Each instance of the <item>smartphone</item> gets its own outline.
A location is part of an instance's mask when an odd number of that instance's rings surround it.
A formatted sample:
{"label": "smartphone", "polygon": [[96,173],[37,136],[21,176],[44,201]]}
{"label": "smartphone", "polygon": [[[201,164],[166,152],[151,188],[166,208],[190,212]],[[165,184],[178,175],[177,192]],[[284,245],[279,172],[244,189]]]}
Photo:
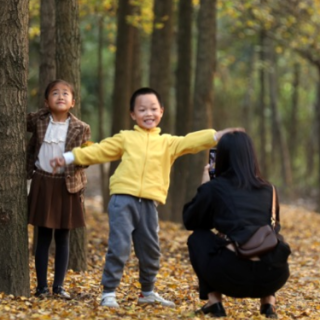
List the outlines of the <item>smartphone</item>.
{"label": "smartphone", "polygon": [[212,180],[215,176],[215,169],[216,157],[217,149],[215,148],[211,148],[209,151],[209,172],[210,180]]}

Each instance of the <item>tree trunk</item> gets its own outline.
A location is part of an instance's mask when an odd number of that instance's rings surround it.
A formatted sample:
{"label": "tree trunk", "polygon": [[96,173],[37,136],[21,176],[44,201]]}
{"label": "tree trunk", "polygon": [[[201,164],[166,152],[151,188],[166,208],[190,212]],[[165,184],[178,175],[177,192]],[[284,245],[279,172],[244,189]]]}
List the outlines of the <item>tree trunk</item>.
{"label": "tree trunk", "polygon": [[27,196],[25,147],[26,118],[27,96],[28,46],[28,1],[18,1],[9,0],[2,1],[1,11],[0,40],[1,44],[0,59],[0,180],[0,292],[17,296],[30,296],[30,291],[27,218]]}
{"label": "tree trunk", "polygon": [[[129,129],[132,123],[130,118],[129,109],[129,104],[131,93],[133,63],[133,27],[127,23],[126,17],[131,14],[133,9],[128,0],[119,0],[119,3],[117,17],[117,38],[116,42],[117,46],[115,60],[115,70],[113,94],[112,101],[113,118],[112,125],[112,135],[124,129]],[[111,163],[109,174],[109,180],[116,168],[120,161],[116,161]],[[107,196],[109,201],[110,197],[108,188]]]}
{"label": "tree trunk", "polygon": [[[55,80],[56,76],[56,67],[55,56],[56,52],[55,48],[56,44],[55,15],[55,0],[41,0],[40,9],[40,59],[39,76],[38,107],[40,110],[44,105],[44,93],[47,86],[51,81]],[[37,239],[37,227],[34,227],[33,240],[33,247],[32,251],[34,255],[35,254]]]}
{"label": "tree trunk", "polygon": [[[161,129],[161,133],[173,133],[173,112],[172,105],[171,107],[169,101],[171,82],[171,67],[170,62],[171,52],[173,20],[172,14],[173,10],[173,0],[155,0],[153,9],[154,17],[151,45],[150,66],[150,71],[149,78],[150,86],[160,94],[164,108],[164,113],[160,125]],[[169,191],[165,206],[159,206],[158,209],[159,215],[162,220],[169,220],[172,212],[172,198]]]}
{"label": "tree trunk", "polygon": [[[291,109],[290,124],[288,130],[290,138],[289,145],[291,159],[295,159],[296,153],[298,125],[297,117],[299,100],[299,96],[300,76],[300,65],[297,63],[294,64],[293,75],[293,81],[292,85],[293,89],[292,98],[292,104]],[[293,170],[294,168],[294,162],[293,164]]]}
{"label": "tree trunk", "polygon": [[292,177],[291,164],[290,160],[288,147],[282,130],[283,126],[281,122],[278,110],[277,79],[277,62],[276,55],[272,41],[270,39],[269,46],[269,60],[272,67],[270,69],[268,73],[270,94],[270,100],[272,119],[273,152],[272,153],[272,163],[281,163],[281,171],[283,182],[285,186],[290,186],[292,183]]}
{"label": "tree trunk", "polygon": [[[216,39],[216,0],[201,0],[197,23],[198,27],[198,35],[197,56],[194,95],[193,126],[193,130],[198,130],[212,127],[213,91],[213,85],[215,65]],[[190,166],[191,170],[188,179],[188,187],[187,196],[189,201],[193,197],[201,181],[201,179],[203,168],[208,161],[208,152],[201,152],[199,155],[193,155],[190,159]]]}
{"label": "tree trunk", "polygon": [[79,119],[81,117],[80,100],[80,89],[81,85],[80,80],[80,42],[79,19],[79,12],[78,1],[74,0],[56,0],[56,12],[60,14],[56,14],[56,75],[57,77],[73,84],[75,89],[75,94],[76,104],[72,111]]}
{"label": "tree trunk", "polygon": [[248,81],[246,87],[246,91],[243,103],[242,111],[243,119],[243,126],[248,134],[250,134],[252,127],[252,98],[254,94],[255,69],[254,67],[256,60],[255,62],[256,57],[254,48],[255,47],[251,46],[249,55],[250,59],[247,72],[248,76]]}
{"label": "tree trunk", "polygon": [[260,93],[259,102],[260,100],[259,113],[259,134],[260,140],[259,161],[261,168],[262,175],[266,178],[268,177],[267,163],[266,144],[266,127],[265,112],[266,108],[265,97],[266,88],[265,79],[265,70],[263,66],[265,65],[265,42],[266,36],[264,30],[261,30],[260,35],[260,64],[261,66],[259,72]]}
{"label": "tree trunk", "polygon": [[[105,136],[103,128],[105,123],[104,118],[105,101],[104,90],[103,53],[104,42],[103,40],[104,20],[104,16],[99,16],[98,33],[98,68],[97,72],[98,82],[98,90],[97,94],[98,98],[98,113],[99,119],[98,117],[99,133],[99,141],[101,141]],[[108,182],[109,166],[105,164],[101,164],[100,167],[101,191],[103,208],[103,212],[107,212],[108,201],[108,197],[106,196],[108,189]]]}
{"label": "tree trunk", "polygon": [[[72,111],[79,119],[81,115],[80,106],[80,43],[79,20],[79,14],[78,1],[74,0],[56,0],[56,12],[60,14],[56,14],[56,67],[57,77],[73,84],[75,89],[75,97],[76,103]],[[86,228],[79,228],[70,231],[70,249],[69,264],[68,268],[77,271],[84,271],[87,267],[86,253],[87,254]]]}
{"label": "tree trunk", "polygon": [[316,126],[317,130],[316,133],[318,149],[318,186],[317,207],[316,211],[320,213],[320,166],[320,64],[318,64],[317,67],[318,74],[317,91],[317,102],[315,106],[315,110]]}
{"label": "tree trunk", "polygon": [[[176,107],[177,105],[175,126],[177,135],[185,135],[191,131],[191,116],[192,112],[191,95],[191,88],[192,78],[191,73],[192,51],[192,45],[191,41],[192,37],[192,15],[193,11],[192,0],[180,0],[179,5],[179,13],[178,36],[177,42],[178,46],[177,68],[176,75]],[[172,211],[169,219],[176,222],[182,222],[182,209],[186,199],[187,179],[189,172],[189,155],[180,158],[176,161],[173,167],[171,186],[169,194],[169,198],[172,197]]]}
{"label": "tree trunk", "polygon": [[40,56],[39,79],[39,108],[42,108],[44,105],[44,93],[47,86],[50,82],[56,79],[56,64],[55,60],[56,50],[56,41],[55,18],[55,0],[41,0],[40,11]]}
{"label": "tree trunk", "polygon": [[131,94],[132,64],[133,38],[133,27],[127,23],[126,18],[133,11],[128,0],[119,0],[117,27],[117,38],[116,43],[117,45],[115,61],[115,71],[113,95],[113,99],[112,103],[113,107],[113,111],[112,134],[118,133],[122,129],[129,129],[130,127],[129,102]]}
{"label": "tree trunk", "polygon": [[150,85],[153,88],[160,94],[165,110],[160,126],[162,130],[162,133],[172,133],[174,124],[173,119],[174,121],[172,108],[169,103],[170,90],[172,82],[171,75],[171,67],[170,62],[173,31],[173,0],[154,0],[154,19],[151,46],[150,71],[149,79]]}
{"label": "tree trunk", "polygon": [[[141,58],[142,54],[141,49],[141,38],[140,29],[136,27],[132,26],[131,25],[132,31],[132,58],[131,67],[132,69],[131,74],[131,78],[130,95],[135,91],[141,87],[142,79],[142,73]],[[141,15],[139,6],[136,6],[132,8],[134,14],[139,15]]]}

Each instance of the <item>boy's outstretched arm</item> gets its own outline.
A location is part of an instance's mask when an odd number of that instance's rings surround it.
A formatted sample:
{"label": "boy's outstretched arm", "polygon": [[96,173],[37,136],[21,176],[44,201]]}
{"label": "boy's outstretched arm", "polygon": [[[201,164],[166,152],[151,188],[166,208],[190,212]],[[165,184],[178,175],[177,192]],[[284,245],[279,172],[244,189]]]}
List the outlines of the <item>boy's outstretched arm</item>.
{"label": "boy's outstretched arm", "polygon": [[216,141],[219,141],[224,134],[231,132],[238,131],[245,132],[245,129],[240,127],[236,127],[234,128],[228,128],[218,131],[216,131],[215,136],[216,137],[214,137]]}

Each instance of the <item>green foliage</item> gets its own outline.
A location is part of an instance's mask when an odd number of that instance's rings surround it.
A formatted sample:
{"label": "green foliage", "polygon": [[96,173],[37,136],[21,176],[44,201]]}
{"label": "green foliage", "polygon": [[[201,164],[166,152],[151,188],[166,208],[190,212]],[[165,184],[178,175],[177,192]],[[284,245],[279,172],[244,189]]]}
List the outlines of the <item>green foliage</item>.
{"label": "green foliage", "polygon": [[[260,89],[259,78],[259,70],[265,70],[267,74],[276,68],[277,76],[277,91],[279,115],[287,143],[290,140],[292,98],[294,93],[293,78],[294,63],[299,65],[299,81],[296,138],[297,153],[292,160],[294,172],[294,184],[302,183],[304,187],[312,188],[316,183],[316,167],[318,159],[315,135],[314,109],[318,76],[314,66],[320,63],[320,0],[235,0],[218,1],[217,38],[217,64],[215,72],[213,122],[215,128],[219,129],[229,126],[242,126],[248,122],[247,130],[253,138],[256,146],[259,146],[259,109],[261,102],[259,98]],[[98,22],[103,16],[104,30],[103,64],[106,114],[106,136],[110,129],[111,101],[114,72],[114,54],[116,50],[117,14],[118,0],[79,0],[80,14],[80,27],[82,44],[81,51],[81,106],[83,119],[91,124],[93,131],[93,140],[97,140],[98,101],[97,97],[98,79]],[[131,16],[127,16],[127,21],[141,30],[142,40],[143,84],[148,85],[150,42],[153,25],[153,0],[132,0],[131,4],[135,7]],[[29,100],[31,106],[37,106],[37,93],[39,50],[39,0],[29,0],[30,18]],[[259,55],[261,50],[259,37],[262,30],[268,40],[272,39],[277,57],[277,66],[273,66],[268,60],[261,62]],[[267,124],[267,148],[269,158],[272,152],[271,121],[271,111],[268,84],[267,86],[265,119]],[[193,30],[193,55],[195,60],[197,29]],[[176,46],[172,51],[173,56],[172,73],[176,68]],[[195,15],[200,4],[199,0],[193,0]],[[277,180],[280,175],[278,168],[270,178]],[[175,97],[173,93],[170,105],[175,106]],[[164,24],[160,22],[156,27],[161,28]],[[175,91],[174,83],[171,92]],[[177,24],[173,29],[177,32]],[[193,71],[195,66],[193,60]]]}

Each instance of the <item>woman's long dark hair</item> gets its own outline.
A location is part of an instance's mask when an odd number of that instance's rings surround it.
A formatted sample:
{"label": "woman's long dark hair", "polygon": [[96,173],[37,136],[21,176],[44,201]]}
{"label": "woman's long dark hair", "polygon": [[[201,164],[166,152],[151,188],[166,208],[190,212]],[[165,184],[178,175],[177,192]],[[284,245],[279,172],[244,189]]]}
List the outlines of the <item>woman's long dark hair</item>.
{"label": "woman's long dark hair", "polygon": [[218,177],[224,174],[232,173],[232,174],[238,187],[243,188],[259,188],[269,183],[261,177],[261,175],[257,159],[252,140],[245,132],[236,131],[230,133],[224,134],[217,145],[216,167],[216,176]]}

